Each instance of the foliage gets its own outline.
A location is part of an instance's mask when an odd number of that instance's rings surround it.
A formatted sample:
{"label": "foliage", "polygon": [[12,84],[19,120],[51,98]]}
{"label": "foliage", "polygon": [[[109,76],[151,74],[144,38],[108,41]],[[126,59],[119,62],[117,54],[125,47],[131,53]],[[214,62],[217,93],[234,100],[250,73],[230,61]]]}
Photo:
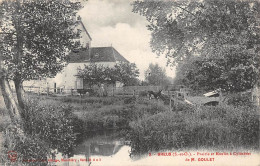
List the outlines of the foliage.
{"label": "foliage", "polygon": [[[85,132],[96,130],[117,129],[122,129],[129,128],[129,126],[130,122],[144,117],[149,116],[156,114],[160,112],[164,112],[168,110],[168,108],[161,103],[158,102],[146,101],[145,102],[133,97],[133,98],[125,98],[124,103],[120,103],[119,103],[112,105],[106,105],[105,107],[101,103],[101,106],[97,108],[95,102],[88,110],[90,111],[86,111],[82,110],[79,114],[78,117],[84,121],[84,127],[83,127]],[[129,101],[129,99],[131,99],[130,103],[125,104],[125,102]],[[137,100],[136,101],[132,101],[133,100]]]}
{"label": "foliage", "polygon": [[[122,99],[115,97],[108,97],[104,98],[94,97],[81,98],[77,97],[66,97],[62,98],[55,98],[54,99],[59,100],[63,101],[62,102],[71,104],[72,103],[81,103],[96,104],[101,103],[99,104],[106,105],[111,105],[115,104],[121,100],[122,100]],[[54,98],[52,98],[50,98],[52,99]]]}
{"label": "foliage", "polygon": [[[57,72],[61,71],[66,63],[66,54],[72,49],[79,46],[79,42],[73,41],[80,36],[79,32],[75,32],[74,29],[78,22],[74,20],[77,11],[81,8],[81,4],[78,2],[71,2],[68,0],[63,1],[55,0],[39,0],[35,1],[29,0],[25,0],[21,1],[17,0],[4,0],[0,2],[0,32],[1,38],[0,47],[1,51],[0,60],[1,67],[0,65],[1,75],[1,89],[3,92],[7,107],[12,112],[11,107],[15,108],[17,122],[21,120],[19,113],[24,113],[25,104],[24,106],[22,84],[24,80],[38,79],[42,77],[51,77],[56,76]],[[12,94],[10,94],[10,88],[8,80],[12,79],[14,82],[16,91],[17,105],[13,100]]]}
{"label": "foliage", "polygon": [[17,160],[14,162],[20,165],[38,165],[43,166],[47,165],[48,161],[47,163],[48,158],[47,157],[50,153],[49,147],[43,141],[36,137],[32,137],[28,135],[24,138],[21,138],[14,133],[13,132],[9,132],[9,133],[5,135],[4,142],[4,147],[5,148],[1,149],[1,153],[5,154],[2,158],[2,162],[8,165],[11,165],[15,163],[11,161],[10,160],[6,154],[11,149],[16,152],[17,152]]}
{"label": "foliage", "polygon": [[140,91],[139,93],[139,97],[147,97],[148,96],[148,92],[146,91]]}
{"label": "foliage", "polygon": [[105,67],[102,65],[98,65],[94,63],[93,63],[89,65],[85,65],[84,69],[79,69],[78,73],[78,77],[83,78],[88,84],[91,88],[93,85],[102,84],[103,84],[109,81],[109,71],[110,71],[109,67]]}
{"label": "foliage", "polygon": [[3,18],[1,20],[1,35],[3,35],[2,48],[2,52],[6,68],[10,77],[19,77],[23,80],[34,79],[34,78],[55,76],[57,72],[61,71],[66,61],[66,53],[75,47],[79,45],[79,43],[72,41],[80,35],[73,30],[77,24],[73,17],[76,16],[76,13],[81,7],[80,3],[76,2],[52,0],[48,0],[32,1],[28,0],[22,1],[6,1],[6,0],[1,3],[1,14]]}
{"label": "foliage", "polygon": [[83,78],[89,85],[90,86],[102,84],[109,83],[115,84],[117,80],[125,84],[123,85],[130,85],[136,82],[136,80],[139,74],[139,72],[134,63],[126,63],[120,62],[122,63],[117,64],[113,67],[105,67],[102,65],[98,65],[94,63],[93,63],[89,65],[85,65],[85,69],[80,69],[78,73],[78,77]]}
{"label": "foliage", "polygon": [[38,106],[37,101],[30,101],[26,106],[24,114],[22,115],[24,122],[25,133],[34,137],[39,137],[39,139],[43,140],[50,148],[54,149],[58,149],[59,152],[70,155],[72,150],[75,145],[76,136],[76,132],[80,132],[81,127],[80,126],[80,121],[73,115],[70,107]]}
{"label": "foliage", "polygon": [[252,88],[256,84],[259,79],[259,70],[254,67],[254,65],[247,65],[253,63],[258,64],[253,61],[260,61],[252,58],[255,56],[249,54],[245,54],[242,49],[241,51],[228,56],[225,60],[221,59],[219,60],[206,58],[196,57],[190,59],[179,64],[177,71],[175,83],[183,84],[190,87],[195,90],[212,90],[220,88],[224,91],[233,92],[239,92],[247,90]]}
{"label": "foliage", "polygon": [[[191,54],[194,54],[203,51],[203,55],[214,56],[218,55],[218,57],[227,49],[226,45],[236,46],[235,43],[241,46],[245,46],[244,49],[254,48],[255,52],[257,49],[253,47],[260,47],[256,45],[259,41],[259,28],[257,27],[259,14],[259,1],[226,1],[222,0],[220,1],[214,0],[192,1],[151,1],[147,0],[141,1],[136,0],[133,4],[133,12],[139,13],[145,16],[149,23],[148,29],[152,31],[151,47],[159,54],[165,54],[169,57],[176,58],[177,61],[183,59]],[[214,52],[218,47],[220,49]]]}
{"label": "foliage", "polygon": [[153,85],[165,85],[170,84],[170,80],[167,78],[165,69],[161,68],[157,63],[155,64],[150,63],[148,68],[145,72],[145,81],[149,82],[148,83],[148,84]]}
{"label": "foliage", "polygon": [[247,94],[229,94],[228,97],[227,95],[225,100],[228,105],[239,106],[245,106],[252,107],[253,105],[251,97],[252,97],[250,93],[245,93]]}
{"label": "foliage", "polygon": [[[137,78],[139,75],[139,70],[137,68],[135,63],[118,63],[120,64],[116,64],[114,69],[112,69],[110,78],[111,78],[111,80],[114,80],[122,82],[125,86],[130,86],[136,83],[138,83],[138,79]],[[114,75],[116,78],[117,79],[112,79]]]}
{"label": "foliage", "polygon": [[165,112],[131,122],[131,130],[132,151],[134,154],[145,153],[153,151],[164,150],[173,148],[178,150],[183,149],[196,149],[200,148],[215,149],[252,148],[258,148],[259,132],[258,127],[259,121],[256,115],[258,109],[254,109],[247,107],[241,107],[219,106],[217,107],[202,107],[193,112],[188,110],[180,112]]}
{"label": "foliage", "polygon": [[[145,16],[149,23],[148,28],[152,33],[151,46],[153,51],[160,55],[166,55],[170,63],[174,64],[183,62],[182,66],[178,69],[179,75],[177,76],[186,75],[178,81],[196,87],[201,83],[203,88],[209,89],[223,85],[225,90],[230,91],[238,91],[250,88],[259,80],[259,70],[260,66],[259,53],[260,49],[259,26],[260,21],[259,16],[260,6],[259,1],[252,1],[232,0],[228,1],[222,0],[184,1],[179,0],[173,1],[151,1],[147,0],[141,1],[136,0],[133,4],[133,12],[139,13]],[[196,62],[191,61],[195,56]],[[201,59],[196,59],[198,55]]]}
{"label": "foliage", "polygon": [[3,132],[6,128],[9,124],[10,126],[11,121],[10,117],[8,116],[10,115],[8,115],[6,110],[2,108],[0,108],[0,113],[1,111],[0,116],[0,132]]}

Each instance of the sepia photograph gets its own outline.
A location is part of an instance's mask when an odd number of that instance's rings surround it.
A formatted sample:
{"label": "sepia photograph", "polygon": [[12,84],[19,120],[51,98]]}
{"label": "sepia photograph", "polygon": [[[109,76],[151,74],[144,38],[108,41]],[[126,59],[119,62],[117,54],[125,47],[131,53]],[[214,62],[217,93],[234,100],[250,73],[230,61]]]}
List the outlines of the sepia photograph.
{"label": "sepia photograph", "polygon": [[176,166],[260,166],[260,27],[260,0],[0,0],[0,166]]}

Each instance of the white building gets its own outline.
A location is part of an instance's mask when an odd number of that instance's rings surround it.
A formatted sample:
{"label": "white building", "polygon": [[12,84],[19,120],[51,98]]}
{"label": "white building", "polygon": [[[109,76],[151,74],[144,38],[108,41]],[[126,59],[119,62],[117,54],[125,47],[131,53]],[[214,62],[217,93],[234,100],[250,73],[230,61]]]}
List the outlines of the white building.
{"label": "white building", "polygon": [[[120,62],[128,62],[115,48],[111,47],[91,47],[91,43],[92,39],[79,17],[80,23],[76,29],[81,31],[81,36],[80,40],[82,48],[74,50],[69,54],[69,60],[67,65],[62,72],[58,73],[54,78],[47,78],[39,80],[24,81],[24,87],[26,91],[28,88],[34,91],[40,88],[44,89],[48,89],[53,92],[56,92],[57,89],[83,89],[83,78],[77,78],[78,69],[83,69],[85,65],[88,65],[92,63],[103,65],[105,67],[114,67],[114,65]],[[123,86],[118,82],[116,86]],[[37,87],[36,88],[31,87]]]}

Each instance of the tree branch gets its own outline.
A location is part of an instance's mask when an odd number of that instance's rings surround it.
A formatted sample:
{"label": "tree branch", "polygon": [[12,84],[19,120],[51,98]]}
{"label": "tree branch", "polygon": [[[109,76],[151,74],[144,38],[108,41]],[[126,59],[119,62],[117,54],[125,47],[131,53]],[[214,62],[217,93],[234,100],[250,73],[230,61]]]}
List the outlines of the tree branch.
{"label": "tree branch", "polygon": [[194,17],[198,17],[197,16],[184,8],[175,3],[173,3],[173,5],[181,9],[194,16]]}

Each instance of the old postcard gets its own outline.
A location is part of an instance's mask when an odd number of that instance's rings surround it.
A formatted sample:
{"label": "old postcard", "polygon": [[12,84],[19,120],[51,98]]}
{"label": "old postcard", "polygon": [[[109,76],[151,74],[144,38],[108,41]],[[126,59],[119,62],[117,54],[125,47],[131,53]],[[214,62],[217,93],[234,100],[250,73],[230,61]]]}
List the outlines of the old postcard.
{"label": "old postcard", "polygon": [[160,0],[156,1],[148,0],[0,0],[0,143],[0,165],[16,165],[101,166],[153,166],[157,165],[170,166],[212,166],[260,166],[260,143],[259,126],[260,110],[259,106],[260,64],[260,2],[256,0]]}

